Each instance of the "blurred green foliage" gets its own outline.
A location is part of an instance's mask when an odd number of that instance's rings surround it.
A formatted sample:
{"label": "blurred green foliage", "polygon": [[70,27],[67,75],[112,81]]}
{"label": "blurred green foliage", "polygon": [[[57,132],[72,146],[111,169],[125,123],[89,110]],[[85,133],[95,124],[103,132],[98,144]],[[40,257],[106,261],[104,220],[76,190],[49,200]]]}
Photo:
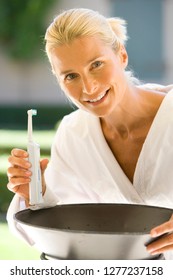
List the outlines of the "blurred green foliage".
{"label": "blurred green foliage", "polygon": [[43,44],[44,36],[46,28],[45,24],[45,17],[48,11],[56,0],[0,0],[0,40],[1,48],[10,55],[14,58],[23,60],[30,59],[40,56],[42,52],[39,50],[43,49]]}
{"label": "blurred green foliage", "polygon": [[9,205],[12,199],[14,194],[7,189],[7,185],[8,181],[7,177],[6,172],[0,172],[0,214],[2,211],[2,213],[7,211]]}

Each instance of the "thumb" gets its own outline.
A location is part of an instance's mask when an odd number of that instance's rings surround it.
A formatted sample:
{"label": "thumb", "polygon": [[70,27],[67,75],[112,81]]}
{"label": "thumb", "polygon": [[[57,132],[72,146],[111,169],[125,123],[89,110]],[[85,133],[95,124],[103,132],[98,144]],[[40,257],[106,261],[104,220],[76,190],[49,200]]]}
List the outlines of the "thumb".
{"label": "thumb", "polygon": [[49,160],[47,159],[43,159],[40,161],[40,165],[42,176],[42,184],[43,196],[46,190],[46,185],[44,176],[44,172],[49,162]]}
{"label": "thumb", "polygon": [[42,159],[40,162],[40,166],[42,174],[44,173],[45,169],[46,169],[49,162],[49,160],[47,159]]}

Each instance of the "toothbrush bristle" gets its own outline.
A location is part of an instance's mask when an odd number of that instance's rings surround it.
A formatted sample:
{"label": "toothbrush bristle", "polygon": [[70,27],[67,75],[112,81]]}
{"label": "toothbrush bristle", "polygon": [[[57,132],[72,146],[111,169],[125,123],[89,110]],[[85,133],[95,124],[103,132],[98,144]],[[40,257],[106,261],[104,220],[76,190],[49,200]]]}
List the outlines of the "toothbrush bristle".
{"label": "toothbrush bristle", "polygon": [[37,115],[37,110],[36,109],[32,109],[32,115]]}

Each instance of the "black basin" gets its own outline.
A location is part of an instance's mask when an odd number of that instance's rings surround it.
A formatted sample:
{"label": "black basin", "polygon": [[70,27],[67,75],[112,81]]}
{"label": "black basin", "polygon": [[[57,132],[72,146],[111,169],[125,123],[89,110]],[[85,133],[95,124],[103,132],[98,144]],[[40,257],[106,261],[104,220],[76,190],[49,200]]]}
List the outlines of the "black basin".
{"label": "black basin", "polygon": [[149,259],[153,257],[146,251],[146,244],[154,240],[150,238],[149,232],[154,227],[170,219],[173,211],[172,209],[151,206],[124,204],[71,204],[69,205],[58,205],[52,208],[43,209],[34,211],[28,209],[16,213],[14,217],[18,222],[35,242],[35,246],[42,252],[54,258],[63,259]]}

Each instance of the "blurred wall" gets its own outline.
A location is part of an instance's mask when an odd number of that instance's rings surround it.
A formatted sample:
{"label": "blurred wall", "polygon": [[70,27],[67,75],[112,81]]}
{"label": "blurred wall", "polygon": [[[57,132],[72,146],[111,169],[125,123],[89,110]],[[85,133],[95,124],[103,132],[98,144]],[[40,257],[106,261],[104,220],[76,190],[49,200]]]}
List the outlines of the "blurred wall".
{"label": "blurred wall", "polygon": [[164,0],[162,1],[163,13],[163,31],[164,29],[163,36],[164,54],[165,70],[163,78],[163,81],[166,83],[173,83],[173,1],[171,0]]}
{"label": "blurred wall", "polygon": [[132,69],[137,77],[145,82],[156,82],[165,84],[172,83],[173,69],[173,58],[172,54],[173,40],[172,28],[173,24],[173,19],[172,15],[173,9],[173,1],[171,0],[123,0],[110,0],[111,6],[112,6],[111,13],[112,16],[118,16],[124,18],[127,22],[127,26],[129,38],[126,46],[129,56],[129,65]]}

